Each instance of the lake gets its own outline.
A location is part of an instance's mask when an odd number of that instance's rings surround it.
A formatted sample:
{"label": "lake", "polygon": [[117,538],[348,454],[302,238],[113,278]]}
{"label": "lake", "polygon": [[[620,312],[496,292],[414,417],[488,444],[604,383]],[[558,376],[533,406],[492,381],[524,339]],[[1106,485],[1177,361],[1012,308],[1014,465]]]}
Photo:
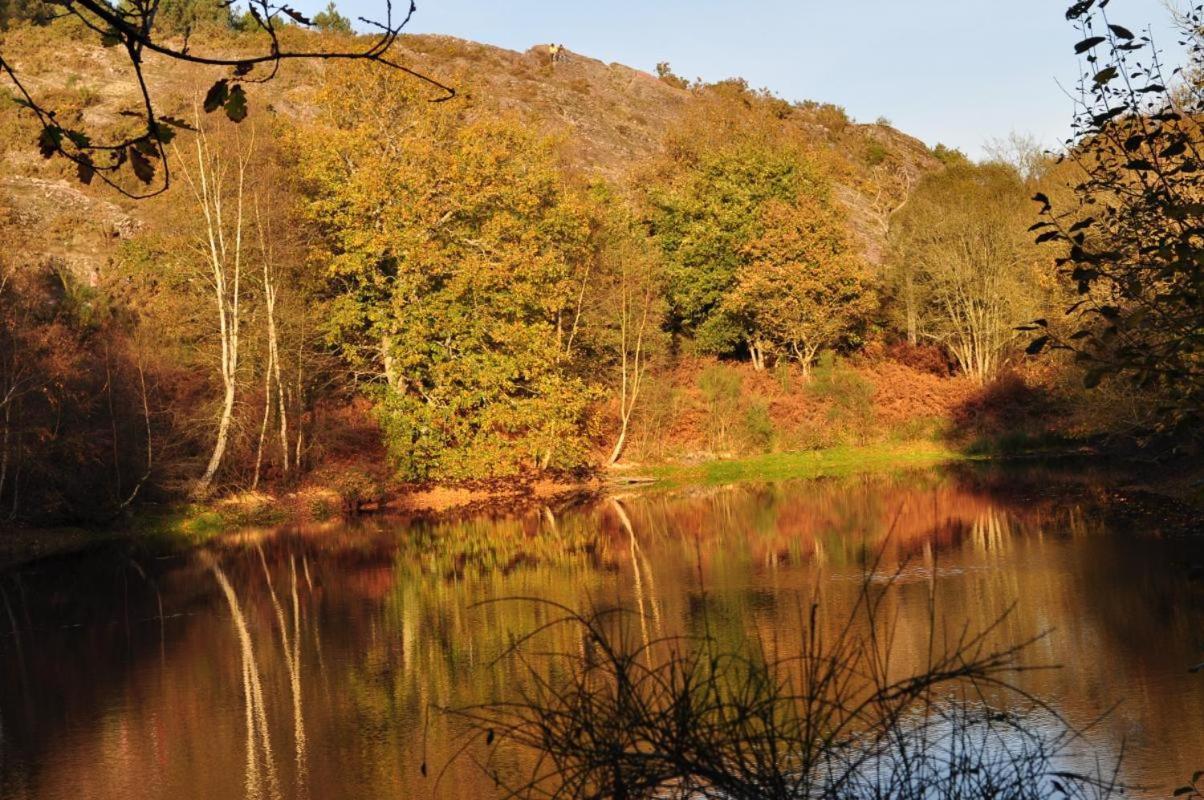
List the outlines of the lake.
{"label": "lake", "polygon": [[[109,549],[34,563],[0,575],[0,798],[39,800],[234,798],[489,798],[497,795],[493,782],[469,757],[450,759],[465,734],[463,723],[436,710],[509,697],[526,675],[508,645],[549,618],[548,607],[515,598],[548,598],[575,608],[622,606],[637,612],[638,636],[659,637],[708,630],[723,642],[756,637],[786,648],[800,636],[800,610],[817,600],[821,619],[836,625],[856,601],[868,563],[899,576],[887,607],[896,625],[898,664],[915,662],[926,647],[929,601],[948,625],[988,626],[1014,606],[993,635],[1003,644],[1049,632],[1028,650],[1026,660],[1061,668],[1021,674],[1019,684],[1088,731],[1076,757],[1123,758],[1123,778],[1144,787],[1134,795],[1164,797],[1204,764],[1204,676],[1187,669],[1204,658],[1204,587],[1192,580],[1204,562],[1204,541],[1140,509],[1125,514],[1102,502],[1107,476],[1076,468],[953,467],[840,479],[651,491],[446,522],[379,518],[309,527],[229,532],[194,552],[163,556]],[[574,631],[562,630],[556,645],[571,648]]]}

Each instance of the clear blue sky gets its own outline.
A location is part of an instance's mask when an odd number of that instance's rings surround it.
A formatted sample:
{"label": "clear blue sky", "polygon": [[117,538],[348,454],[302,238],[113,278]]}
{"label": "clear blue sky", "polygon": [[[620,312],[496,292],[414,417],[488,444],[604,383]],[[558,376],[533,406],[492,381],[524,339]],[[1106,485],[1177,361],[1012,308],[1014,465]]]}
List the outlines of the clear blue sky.
{"label": "clear blue sky", "polygon": [[[574,52],[651,71],[659,61],[669,61],[680,76],[712,80],[738,76],[791,100],[811,99],[841,104],[860,122],[883,117],[931,145],[941,141],[978,157],[985,140],[1015,131],[1033,134],[1047,146],[1055,146],[1068,134],[1072,106],[1055,81],[1072,88],[1079,69],[1073,51],[1075,33],[1063,15],[1069,0],[973,0],[659,0],[421,0],[410,31],[448,34],[522,51],[537,43],[561,42]],[[1158,0],[1114,0],[1109,7],[1112,21],[1136,29],[1152,23],[1157,41],[1177,64],[1178,51],[1166,11]],[[384,0],[335,0],[347,16],[379,17]],[[310,0],[308,7],[324,5],[326,0]]]}

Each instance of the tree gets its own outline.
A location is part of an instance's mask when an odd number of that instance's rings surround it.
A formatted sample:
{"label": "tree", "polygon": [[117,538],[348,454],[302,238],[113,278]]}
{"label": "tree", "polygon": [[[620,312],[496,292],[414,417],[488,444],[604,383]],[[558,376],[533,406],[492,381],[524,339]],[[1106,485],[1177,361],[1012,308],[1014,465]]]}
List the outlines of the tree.
{"label": "tree", "polygon": [[713,146],[705,143],[698,151],[685,153],[672,163],[663,185],[649,191],[649,225],[664,258],[670,330],[693,338],[700,351],[728,355],[747,342],[747,333],[723,304],[749,259],[749,245],[763,234],[764,209],[773,201],[792,202],[803,192],[818,190],[822,182],[816,170],[797,149],[765,138]]}
{"label": "tree", "polygon": [[571,374],[567,358],[580,296],[581,274],[589,260],[589,218],[581,201],[566,187],[558,171],[552,145],[515,120],[466,121],[457,106],[424,104],[409,84],[392,76],[358,69],[334,75],[322,94],[320,123],[297,134],[302,173],[310,196],[309,212],[321,233],[332,304],[327,334],[375,397],[389,448],[400,476],[409,479],[509,476],[528,468],[573,468],[584,461],[586,412],[595,395],[586,381]]}
{"label": "tree", "polygon": [[612,367],[615,377],[612,390],[618,400],[619,428],[607,462],[608,466],[617,463],[623,456],[632,422],[640,406],[652,359],[661,346],[664,335],[661,328],[665,313],[661,261],[654,245],[639,226],[638,217],[629,204],[607,188],[598,187],[593,198],[602,218],[596,236],[598,266],[589,286],[587,321],[596,342],[592,359]]}
{"label": "tree", "polygon": [[340,13],[332,0],[323,10],[314,16],[313,21],[314,27],[322,32],[349,34],[353,33],[351,20]]}
{"label": "tree", "polygon": [[49,524],[106,521],[132,501],[148,478],[153,464],[152,423],[147,407],[147,385],[128,348],[123,323],[102,291],[77,279],[68,265],[39,251],[33,231],[5,209],[0,192],[0,238],[7,246],[0,254],[0,522],[16,521]]}
{"label": "tree", "polygon": [[[370,23],[378,33],[359,49],[339,51],[292,46],[296,37],[284,37],[290,22],[307,26],[314,23],[288,5],[267,0],[247,0],[246,6],[254,35],[245,39],[261,49],[232,55],[228,50],[199,51],[186,34],[181,41],[164,34],[188,30],[197,22],[228,19],[233,5],[227,0],[149,0],[112,4],[105,0],[65,0],[55,3],[50,19],[73,18],[91,32],[98,47],[119,48],[128,62],[141,99],[140,107],[128,113],[140,123],[135,133],[104,137],[98,132],[68,126],[65,116],[39,98],[37,89],[21,77],[20,69],[0,51],[0,73],[16,87],[15,101],[38,121],[37,147],[44,158],[61,157],[75,164],[80,181],[86,184],[97,178],[132,197],[147,197],[164,191],[170,183],[166,147],[179,130],[191,127],[179,119],[160,114],[144,68],[150,54],[174,61],[230,70],[230,74],[214,82],[204,98],[206,114],[221,109],[230,120],[240,123],[247,115],[248,101],[244,85],[272,80],[283,62],[301,59],[373,62],[407,74],[437,88],[445,99],[454,95],[454,89],[388,59],[390,49],[416,10],[412,1],[401,20],[394,19],[391,2],[384,21]],[[6,5],[3,15],[12,15]]]}
{"label": "tree", "polygon": [[966,156],[960,149],[948,147],[942,143],[938,143],[932,150],[932,155],[943,164],[948,166],[969,164],[969,160]]}
{"label": "tree", "polygon": [[1053,160],[1045,151],[1038,140],[1032,135],[1013,131],[1006,137],[989,139],[984,148],[990,161],[1010,166],[1026,181],[1037,181],[1045,174]]}
{"label": "tree", "polygon": [[757,368],[764,368],[767,349],[782,350],[797,360],[807,375],[818,352],[852,334],[877,304],[870,274],[848,239],[844,222],[827,197],[805,194],[794,203],[773,202],[764,209],[761,225],[764,233],[748,247],[749,266],[742,272],[732,293],[725,300],[725,308],[749,331],[749,348]]}
{"label": "tree", "polygon": [[193,32],[209,28],[230,30],[234,23],[230,5],[223,3],[216,3],[211,0],[162,0],[154,21],[157,30],[165,34],[187,35]]}
{"label": "tree", "polygon": [[954,165],[920,182],[909,205],[896,215],[890,239],[896,287],[909,307],[909,321],[918,335],[932,339],[946,346],[963,371],[983,384],[995,375],[1018,336],[1017,327],[1041,309],[1037,252],[1024,232],[1024,221],[1030,213],[1024,184],[1014,170],[1006,165]]}
{"label": "tree", "polygon": [[0,0],[0,31],[7,29],[12,23],[29,22],[37,24],[43,24],[49,19],[50,9],[40,0]]}
{"label": "tree", "polygon": [[207,494],[220,467],[229,442],[239,378],[242,313],[242,281],[245,246],[244,241],[248,167],[254,155],[254,138],[246,148],[239,146],[232,160],[212,144],[204,129],[198,125],[195,146],[196,162],[194,167],[185,169],[184,173],[203,221],[197,249],[213,294],[220,347],[218,371],[223,387],[223,396],[213,448],[206,469],[193,490],[199,497]]}
{"label": "tree", "polygon": [[668,62],[659,62],[656,66],[656,72],[659,79],[671,86],[681,89],[689,89],[689,82],[675,74]]}
{"label": "tree", "polygon": [[277,321],[278,314],[277,307],[281,284],[276,254],[276,233],[271,226],[272,219],[262,209],[260,198],[256,193],[254,201],[255,229],[258,255],[261,262],[265,328],[267,343],[267,359],[264,368],[264,410],[256,453],[251,489],[255,490],[259,483],[269,422],[274,411],[277,418],[282,472],[286,475],[290,472],[290,450],[286,383],[283,376],[283,357],[280,350],[280,339]]}
{"label": "tree", "polygon": [[1141,36],[1109,19],[1103,4],[1085,0],[1071,5],[1066,16],[1075,23],[1080,39],[1074,50],[1086,60],[1072,139],[1067,142],[1067,156],[1082,172],[1074,188],[1075,200],[1054,204],[1044,192],[1036,195],[1044,219],[1033,226],[1038,242],[1056,244],[1062,251],[1057,263],[1061,277],[1076,291],[1079,299],[1067,308],[1065,326],[1041,318],[1033,325],[1041,334],[1029,348],[1035,353],[1050,345],[1071,350],[1084,368],[1084,382],[1090,389],[1111,375],[1158,395],[1153,430],[1198,440],[1204,397],[1204,207],[1199,200],[1204,189],[1204,140],[1199,121],[1204,110],[1204,89],[1198,78],[1204,58],[1204,7],[1195,4],[1178,17],[1190,58],[1184,85],[1176,91],[1149,36]]}

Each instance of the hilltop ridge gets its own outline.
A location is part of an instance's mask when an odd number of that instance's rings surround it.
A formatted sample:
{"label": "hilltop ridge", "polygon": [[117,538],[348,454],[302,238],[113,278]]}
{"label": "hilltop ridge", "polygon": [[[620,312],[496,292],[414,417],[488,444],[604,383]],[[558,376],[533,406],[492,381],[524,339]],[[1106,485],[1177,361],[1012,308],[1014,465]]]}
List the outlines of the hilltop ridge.
{"label": "hilltop ridge", "polygon": [[[754,102],[777,102],[781,121],[801,143],[831,154],[836,194],[849,211],[849,222],[871,263],[879,263],[890,211],[899,204],[920,175],[940,165],[925,144],[885,123],[857,124],[835,106],[780,101],[735,79],[711,85],[690,84],[669,73],[661,77],[618,63],[609,63],[570,51],[554,65],[545,44],[520,52],[443,35],[407,35],[397,43],[397,59],[454,85],[474,112],[515,114],[560,140],[568,171],[586,179],[620,180],[663,151],[666,135],[710,94],[724,90],[751,108]],[[1,159],[0,212],[27,235],[32,251],[59,259],[93,281],[113,244],[142,226],[145,209],[101,187],[80,187],[65,163],[42,161],[34,147],[31,121],[19,118],[16,105],[0,108],[0,139],[7,143]],[[130,81],[119,54],[86,45],[70,32],[51,27],[27,27],[3,33],[5,49],[30,85],[93,127],[117,129],[128,122],[122,113],[136,105],[136,86]],[[314,112],[313,92],[328,64],[291,62],[274,81],[251,87],[251,101],[285,117],[306,118]],[[147,75],[163,112],[189,117],[198,94],[217,77],[213,70],[149,57]],[[236,50],[247,45],[236,35],[226,34],[202,43],[207,47]],[[294,35],[320,36],[297,30]]]}

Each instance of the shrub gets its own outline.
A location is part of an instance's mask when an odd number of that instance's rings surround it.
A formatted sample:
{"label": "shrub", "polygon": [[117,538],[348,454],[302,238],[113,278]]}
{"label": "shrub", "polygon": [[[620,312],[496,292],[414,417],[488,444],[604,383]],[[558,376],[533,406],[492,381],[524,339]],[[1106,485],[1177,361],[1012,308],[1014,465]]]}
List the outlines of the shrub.
{"label": "shrub", "polygon": [[867,166],[874,167],[880,165],[886,160],[888,153],[886,148],[881,143],[874,141],[870,141],[866,146],[863,152],[863,159]]}
{"label": "shrub", "polygon": [[703,394],[706,403],[708,443],[713,451],[725,451],[732,447],[731,431],[739,419],[742,391],[742,379],[739,373],[733,369],[721,364],[717,364],[704,369],[698,379],[698,385]]}
{"label": "shrub", "polygon": [[755,401],[744,410],[742,422],[742,449],[747,451],[760,452],[765,452],[771,449],[775,439],[775,428],[767,404],[761,401]]}
{"label": "shrub", "polygon": [[1018,374],[1009,371],[984,387],[954,411],[954,419],[957,430],[964,437],[995,440],[1002,446],[1017,450],[1024,441],[1033,436],[1042,437],[1049,433],[1049,427],[1058,415],[1059,403],[1045,388],[1030,385]]}
{"label": "shrub", "polygon": [[[817,604],[799,614],[804,626],[799,651],[781,655],[777,640],[722,644],[709,634],[653,640],[638,636],[626,613],[613,610],[583,614],[551,602],[539,603],[551,620],[517,642],[519,662],[529,671],[522,696],[451,712],[467,723],[470,738],[481,740],[490,755],[481,766],[493,775],[498,763],[512,763],[514,746],[539,754],[527,782],[508,788],[507,795],[520,798],[708,798],[790,800],[801,798],[957,798],[963,800],[1109,797],[1116,789],[1101,764],[1099,776],[1072,773],[1060,760],[1067,746],[1083,740],[1052,710],[1008,682],[1022,669],[1025,644],[994,650],[985,644],[995,626],[945,642],[935,619],[929,626],[930,653],[917,669],[899,674],[893,667],[894,638],[881,603],[894,583],[876,589],[868,578],[860,601],[834,637],[822,633]],[[581,649],[547,653],[531,643],[542,631],[571,626]],[[1001,699],[1024,709],[1005,711]],[[535,665],[550,659],[548,674]]]}
{"label": "shrub", "polygon": [[941,377],[949,377],[952,373],[952,366],[947,355],[943,349],[936,345],[924,344],[911,344],[906,341],[898,341],[886,347],[885,356],[889,359],[919,371],[928,373]]}
{"label": "shrub", "polygon": [[829,418],[834,421],[848,418],[866,420],[872,416],[874,388],[873,384],[857,372],[838,363],[834,365],[817,370],[809,387],[812,395],[831,404]]}
{"label": "shrub", "polygon": [[[381,500],[385,492],[379,480],[367,471],[356,466],[335,464],[313,473],[312,479],[315,485],[328,490],[338,497],[344,513],[353,515],[361,513],[369,503]],[[311,491],[306,494],[314,499],[309,510],[314,517],[319,519],[329,514],[322,491]]]}

